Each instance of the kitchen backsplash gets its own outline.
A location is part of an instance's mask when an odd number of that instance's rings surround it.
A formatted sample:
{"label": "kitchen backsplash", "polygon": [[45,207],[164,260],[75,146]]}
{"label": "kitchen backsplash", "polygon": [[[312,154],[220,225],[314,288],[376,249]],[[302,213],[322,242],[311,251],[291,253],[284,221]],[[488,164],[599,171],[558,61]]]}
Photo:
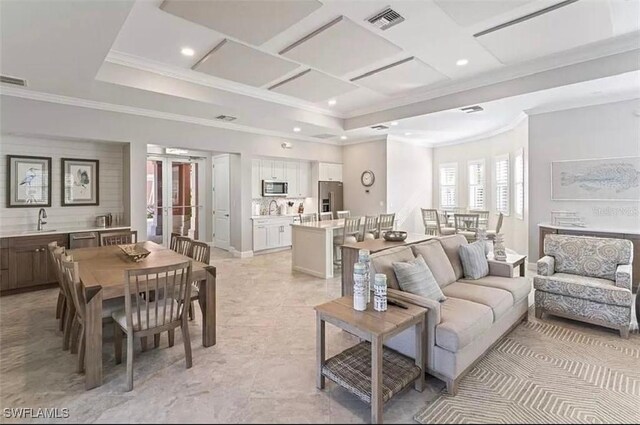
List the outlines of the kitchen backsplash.
{"label": "kitchen backsplash", "polygon": [[[311,198],[289,198],[267,197],[252,200],[252,215],[267,215],[270,202],[275,200],[281,214],[297,214],[300,204],[304,202],[304,212],[315,212],[317,209],[317,205],[313,202]],[[291,203],[294,205],[290,207],[287,203]]]}

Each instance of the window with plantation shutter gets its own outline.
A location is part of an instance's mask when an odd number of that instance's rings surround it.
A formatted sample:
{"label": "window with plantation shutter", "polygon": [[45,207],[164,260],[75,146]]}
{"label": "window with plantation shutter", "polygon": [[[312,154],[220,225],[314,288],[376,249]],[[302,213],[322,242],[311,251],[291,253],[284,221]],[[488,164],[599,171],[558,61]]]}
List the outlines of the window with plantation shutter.
{"label": "window with plantation shutter", "polygon": [[450,164],[440,164],[440,177],[439,181],[440,185],[440,204],[441,208],[452,208],[457,206],[457,195],[456,191],[457,177],[457,163],[452,163]]}
{"label": "window with plantation shutter", "polygon": [[509,215],[510,211],[510,206],[509,199],[510,195],[509,186],[509,155],[507,154],[495,158],[495,175],[496,201],[496,211],[501,212],[505,215]]}
{"label": "window with plantation shutter", "polygon": [[524,149],[519,149],[516,153],[514,164],[514,183],[515,197],[514,195],[515,206],[514,210],[517,218],[524,219]]}
{"label": "window with plantation shutter", "polygon": [[468,205],[470,210],[485,210],[485,164],[484,160],[468,161],[468,188],[469,200]]}

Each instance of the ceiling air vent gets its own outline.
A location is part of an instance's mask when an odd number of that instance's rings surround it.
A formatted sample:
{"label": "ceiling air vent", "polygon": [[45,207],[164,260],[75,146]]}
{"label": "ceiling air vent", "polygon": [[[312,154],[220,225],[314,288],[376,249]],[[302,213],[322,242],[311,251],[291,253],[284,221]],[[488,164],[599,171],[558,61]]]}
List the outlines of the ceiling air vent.
{"label": "ceiling air vent", "polygon": [[21,86],[26,86],[27,84],[26,80],[18,78],[2,75],[0,77],[0,82],[3,83],[11,84]]}
{"label": "ceiling air vent", "polygon": [[377,130],[385,130],[389,128],[388,126],[382,125],[374,125],[376,126],[372,126],[371,128]]}
{"label": "ceiling air vent", "polygon": [[216,116],[215,119],[223,121],[230,122],[236,120],[237,118],[232,116],[224,115],[218,115],[220,116]]}
{"label": "ceiling air vent", "polygon": [[320,134],[312,136],[312,137],[320,139],[328,139],[333,137],[336,135],[325,133],[321,134]]}
{"label": "ceiling air vent", "polygon": [[376,27],[381,30],[385,30],[406,20],[397,12],[389,7],[388,7],[366,20]]}
{"label": "ceiling air vent", "polygon": [[462,111],[466,113],[471,113],[480,112],[484,110],[483,108],[477,105],[473,106],[467,107],[464,108],[461,108],[461,112]]}

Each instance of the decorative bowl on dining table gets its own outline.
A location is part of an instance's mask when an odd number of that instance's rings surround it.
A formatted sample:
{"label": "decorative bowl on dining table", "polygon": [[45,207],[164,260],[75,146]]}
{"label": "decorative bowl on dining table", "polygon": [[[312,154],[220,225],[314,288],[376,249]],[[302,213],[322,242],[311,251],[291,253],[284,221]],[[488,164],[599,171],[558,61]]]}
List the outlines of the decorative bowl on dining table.
{"label": "decorative bowl on dining table", "polygon": [[388,241],[397,242],[404,241],[407,237],[407,233],[408,232],[404,231],[390,230],[392,231],[387,231],[383,233],[383,238]]}
{"label": "decorative bowl on dining table", "polygon": [[123,251],[127,258],[135,262],[139,262],[149,256],[150,252],[146,249],[140,245],[133,243],[135,244],[131,244],[117,245]]}

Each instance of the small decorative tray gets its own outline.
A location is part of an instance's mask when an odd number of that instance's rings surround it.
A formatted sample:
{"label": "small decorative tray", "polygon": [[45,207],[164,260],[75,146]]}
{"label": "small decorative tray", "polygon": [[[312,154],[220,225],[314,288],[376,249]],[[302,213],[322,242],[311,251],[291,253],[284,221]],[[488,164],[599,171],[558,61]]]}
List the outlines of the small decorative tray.
{"label": "small decorative tray", "polygon": [[405,231],[386,231],[383,236],[385,240],[390,241],[404,241],[407,237],[407,232]]}
{"label": "small decorative tray", "polygon": [[146,258],[151,252],[137,244],[127,244],[125,245],[117,245],[125,254],[129,259],[135,262],[139,262]]}

